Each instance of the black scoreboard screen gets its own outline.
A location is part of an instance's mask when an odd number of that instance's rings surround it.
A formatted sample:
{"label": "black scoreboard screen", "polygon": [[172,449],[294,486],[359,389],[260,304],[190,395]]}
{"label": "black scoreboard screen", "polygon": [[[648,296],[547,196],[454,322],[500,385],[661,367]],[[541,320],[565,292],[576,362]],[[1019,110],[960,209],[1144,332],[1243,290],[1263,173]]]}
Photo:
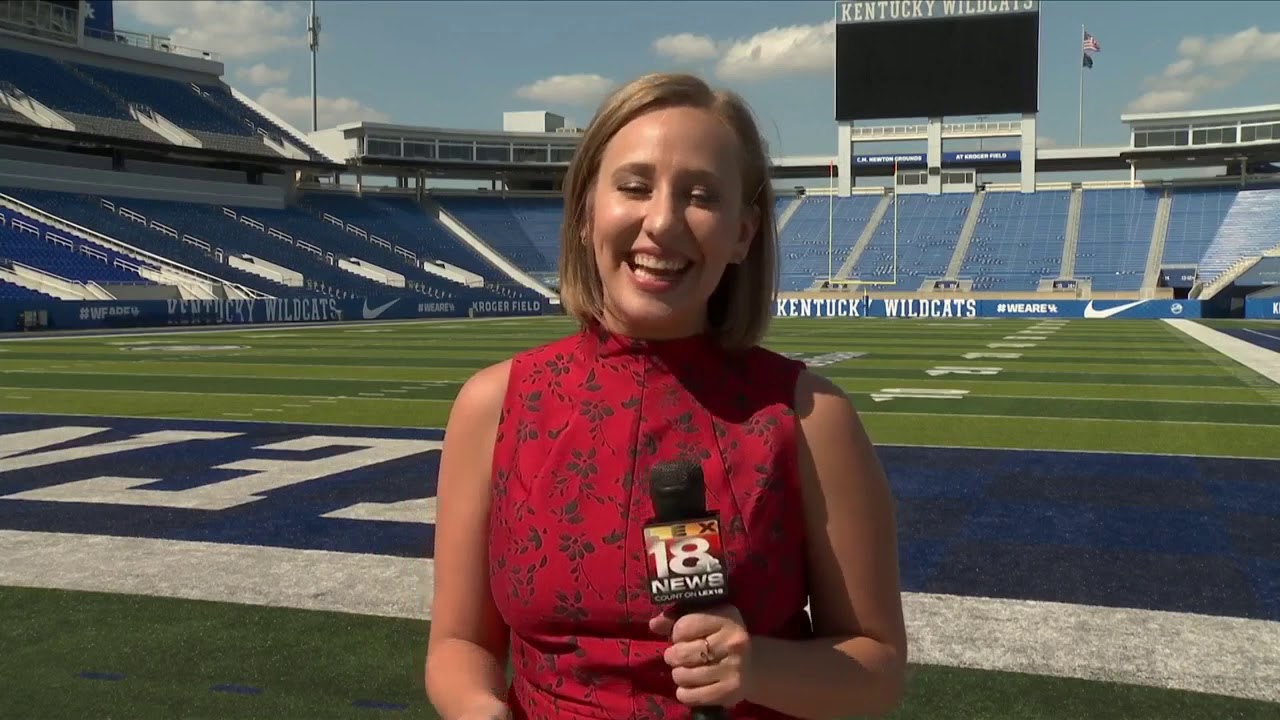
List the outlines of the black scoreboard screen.
{"label": "black scoreboard screen", "polygon": [[1031,1],[999,2],[990,0],[916,1],[898,2],[837,2],[836,12],[835,120],[844,121],[1038,112],[1039,4]]}

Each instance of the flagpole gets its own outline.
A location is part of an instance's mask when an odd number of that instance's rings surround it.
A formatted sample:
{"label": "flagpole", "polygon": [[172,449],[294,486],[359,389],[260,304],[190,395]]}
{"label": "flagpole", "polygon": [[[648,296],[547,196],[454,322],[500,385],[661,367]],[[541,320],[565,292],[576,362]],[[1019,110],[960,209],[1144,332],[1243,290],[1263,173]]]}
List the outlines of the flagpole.
{"label": "flagpole", "polygon": [[1086,31],[1085,27],[1082,23],[1082,33],[1080,39],[1077,64],[1079,69],[1079,88],[1078,119],[1078,147],[1082,147],[1083,123],[1084,83],[1084,50],[1083,50]]}

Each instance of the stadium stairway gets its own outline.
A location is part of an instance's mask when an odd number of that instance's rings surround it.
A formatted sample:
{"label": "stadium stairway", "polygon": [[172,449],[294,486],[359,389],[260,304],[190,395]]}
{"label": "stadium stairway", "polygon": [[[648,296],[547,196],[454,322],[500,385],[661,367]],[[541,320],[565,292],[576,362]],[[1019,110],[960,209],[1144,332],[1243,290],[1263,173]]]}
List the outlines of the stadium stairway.
{"label": "stadium stairway", "polygon": [[1082,188],[1073,188],[1071,192],[1067,215],[1067,223],[1058,275],[1062,279],[1073,279],[1075,270],[1080,230],[1080,218],[1084,192]]}
{"label": "stadium stairway", "polygon": [[406,287],[432,297],[444,299],[482,299],[487,295],[483,290],[456,283],[426,271],[413,253],[352,226],[338,227],[298,208],[272,209],[237,207],[223,207],[222,215],[237,214],[240,222],[276,238],[301,248],[307,242],[322,252],[327,262],[332,257],[340,269],[378,281],[394,278],[394,285]]}
{"label": "stadium stairway", "polygon": [[155,268],[154,272],[143,266],[139,274],[156,282],[175,285],[184,298],[197,299],[270,297],[312,297],[319,293],[302,288],[293,288],[235,268],[207,242],[189,235],[180,235],[171,228],[152,222],[108,200],[87,195],[20,188],[0,187],[0,205],[37,219],[74,237],[88,241]]}
{"label": "stadium stairway", "polygon": [[60,129],[192,147],[201,147],[278,158],[327,160],[294,131],[288,131],[256,109],[217,79],[201,84],[59,59],[13,49],[0,48],[0,108],[33,124]]}
{"label": "stadium stairway", "polygon": [[166,142],[165,138],[143,127],[129,112],[128,105],[116,97],[105,95],[62,61],[5,48],[0,48],[0,93],[9,107],[23,114],[35,124],[47,127],[160,143]]}
{"label": "stadium stairway", "polygon": [[787,224],[792,216],[802,203],[804,199],[805,195],[798,195],[793,198],[778,197],[776,203],[775,208],[776,222],[779,235],[783,232]]}
{"label": "stadium stairway", "polygon": [[127,106],[129,102],[139,103],[197,138],[203,147],[250,154],[280,155],[267,147],[248,124],[238,121],[214,103],[206,101],[191,85],[177,81],[84,64],[74,64],[70,68],[105,95],[116,98]]}
{"label": "stadium stairway", "polygon": [[451,299],[452,294],[422,290],[416,287],[400,287],[376,281],[354,271],[347,265],[355,256],[348,253],[346,248],[320,245],[326,241],[309,233],[304,241],[248,215],[241,215],[234,209],[215,204],[189,203],[112,197],[108,199],[122,211],[127,210],[153,222],[157,222],[181,236],[190,236],[204,240],[224,256],[252,261],[260,258],[270,264],[301,274],[301,285],[311,292],[341,298],[413,295]]}
{"label": "stadium stairway", "polygon": [[1163,267],[1196,267],[1220,229],[1236,199],[1239,189],[1233,186],[1211,187],[1181,187],[1169,189],[1169,218],[1160,262]]}
{"label": "stadium stairway", "polygon": [[848,197],[807,195],[793,212],[779,238],[780,289],[784,291],[800,291],[810,288],[817,278],[833,276],[838,258],[844,258],[852,248],[856,239],[870,220],[881,197],[877,194],[861,194]]}
{"label": "stadium stairway", "polygon": [[347,232],[393,248],[395,252],[410,256],[420,268],[467,292],[480,292],[507,299],[533,299],[541,297],[506,274],[434,217],[430,216],[414,198],[396,195],[355,195],[343,192],[309,192],[300,200],[299,207],[328,223]]}
{"label": "stadium stairway", "polygon": [[0,209],[0,255],[10,262],[11,282],[71,300],[113,300],[168,299],[181,297],[179,289],[172,284],[159,282],[143,272],[150,271],[153,275],[158,268],[137,259],[125,256],[112,249],[82,238],[78,238],[27,214],[5,206]]}
{"label": "stadium stairway", "polygon": [[0,258],[0,301],[10,300],[23,301],[46,301],[60,299],[55,296],[11,282],[7,279],[5,271],[12,271],[12,265]]}
{"label": "stadium stairway", "polygon": [[483,239],[468,228],[434,198],[424,197],[421,205],[428,217],[433,218],[469,247],[472,252],[503,273],[506,277],[548,300],[557,303],[559,302],[558,294],[488,245]]}
{"label": "stadium stairway", "polygon": [[94,291],[91,284],[78,283],[66,278],[21,263],[0,255],[0,279],[13,285],[57,299],[75,301],[112,299]]}
{"label": "stadium stairway", "polygon": [[560,245],[558,232],[563,219],[564,207],[562,200],[549,198],[519,198],[484,196],[435,196],[434,200],[477,237],[482,238],[485,243],[544,284],[555,279]]}
{"label": "stadium stairway", "polygon": [[1089,279],[1092,290],[1096,292],[1137,292],[1141,288],[1156,222],[1156,213],[1164,189],[1126,189],[1088,190],[1082,195],[1081,231],[1077,246],[1076,278]]}
{"label": "stadium stairway", "polygon": [[299,134],[287,130],[282,126],[259,112],[249,103],[253,102],[237,92],[229,86],[206,84],[198,84],[193,87],[208,101],[252,129],[263,137],[267,145],[287,157],[325,161],[329,159],[301,138]]}
{"label": "stadium stairway", "polygon": [[[0,122],[4,122],[21,125],[34,125],[35,123],[25,115],[8,106],[8,97],[0,97]],[[10,83],[9,87],[12,87]]]}
{"label": "stadium stairway", "polygon": [[892,206],[894,197],[893,193],[885,193],[880,199],[851,249],[842,261],[835,277],[841,279],[849,279],[851,272],[871,241]]}
{"label": "stadium stairway", "polygon": [[974,193],[964,224],[961,229],[955,248],[947,265],[944,278],[957,280],[965,257],[971,244],[972,240],[986,195],[986,192],[981,189]]}
{"label": "stadium stairway", "polygon": [[1203,283],[1197,293],[1193,287],[1193,297],[1204,300],[1210,299],[1255,264],[1265,255],[1280,251],[1280,237],[1276,234],[1280,225],[1280,189],[1242,191],[1237,194],[1222,223],[1198,264],[1197,284]]}
{"label": "stadium stairway", "polygon": [[[953,194],[934,195],[908,194],[897,198],[895,205],[876,228],[865,248],[853,266],[850,276],[860,281],[874,284],[882,291],[915,292],[930,278],[940,278],[944,273],[966,222],[973,199],[973,195]],[[871,210],[881,199],[869,196]],[[894,217],[896,213],[896,240]]]}
{"label": "stadium stairway", "polygon": [[1141,286],[1141,290],[1148,295],[1154,292],[1158,283],[1161,263],[1168,235],[1168,229],[1172,199],[1167,191],[1160,199],[1156,212],[1156,217]]}
{"label": "stadium stairway", "polygon": [[971,291],[1018,293],[1035,292],[1044,277],[1058,277],[1071,195],[1065,191],[1042,191],[1031,194],[1016,192],[987,192],[979,213],[973,236],[957,277],[971,280]]}

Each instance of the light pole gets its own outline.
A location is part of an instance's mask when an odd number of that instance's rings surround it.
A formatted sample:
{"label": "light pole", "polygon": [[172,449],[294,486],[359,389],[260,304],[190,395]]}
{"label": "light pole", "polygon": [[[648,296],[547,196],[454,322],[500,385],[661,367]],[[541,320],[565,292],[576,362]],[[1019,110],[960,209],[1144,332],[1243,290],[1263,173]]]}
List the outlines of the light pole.
{"label": "light pole", "polygon": [[308,42],[311,53],[311,93],[312,115],[312,133],[318,131],[317,82],[317,53],[319,41],[319,35],[321,27],[319,18],[316,13],[316,0],[311,0],[311,10],[307,24]]}

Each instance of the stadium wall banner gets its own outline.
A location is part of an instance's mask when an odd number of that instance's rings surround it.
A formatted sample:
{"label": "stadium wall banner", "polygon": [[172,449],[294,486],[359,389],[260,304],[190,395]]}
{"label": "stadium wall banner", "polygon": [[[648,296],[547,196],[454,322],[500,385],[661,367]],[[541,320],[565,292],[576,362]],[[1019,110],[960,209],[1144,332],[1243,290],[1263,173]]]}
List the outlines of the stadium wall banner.
{"label": "stadium wall banner", "polygon": [[[963,151],[943,152],[942,157],[942,165],[1020,162],[1020,150],[995,150],[993,151]],[[926,163],[926,153],[898,153],[894,154],[856,155],[852,159],[854,166],[890,166],[896,164],[902,167],[923,167]]]}
{"label": "stadium wall banner", "polygon": [[84,27],[85,31],[93,31],[92,37],[96,37],[100,39],[107,39],[114,31],[114,9],[112,0],[89,0],[84,3],[85,11],[85,18]]}
{"label": "stadium wall banner", "polygon": [[1039,0],[891,0],[887,1],[839,0],[836,4],[836,20],[837,24],[952,19],[1030,12],[1039,12]]}
{"label": "stadium wall banner", "polygon": [[1247,298],[1245,304],[1245,311],[1244,316],[1248,319],[1280,319],[1280,296],[1269,296],[1271,297],[1251,298]]}
{"label": "stadium wall banner", "polygon": [[1030,318],[1131,319],[1202,318],[1201,302],[1197,300],[1117,300],[1095,301],[1073,300],[986,300],[955,298],[873,298],[845,297],[841,298],[779,298],[775,303],[775,317],[806,317],[819,318],[844,317],[959,319],[974,318]]}
{"label": "stadium wall banner", "polygon": [[177,326],[242,325],[285,323],[313,323],[364,320],[539,316],[546,312],[546,302],[539,300],[515,300],[502,298],[470,301],[442,300],[427,298],[367,298],[343,299],[317,297],[295,298],[187,300],[0,302],[0,332],[34,329],[65,330]]}
{"label": "stadium wall banner", "polygon": [[1196,273],[1194,268],[1189,269],[1181,268],[1161,268],[1160,273],[1160,282],[1163,286],[1172,288],[1189,289],[1195,285]]}

